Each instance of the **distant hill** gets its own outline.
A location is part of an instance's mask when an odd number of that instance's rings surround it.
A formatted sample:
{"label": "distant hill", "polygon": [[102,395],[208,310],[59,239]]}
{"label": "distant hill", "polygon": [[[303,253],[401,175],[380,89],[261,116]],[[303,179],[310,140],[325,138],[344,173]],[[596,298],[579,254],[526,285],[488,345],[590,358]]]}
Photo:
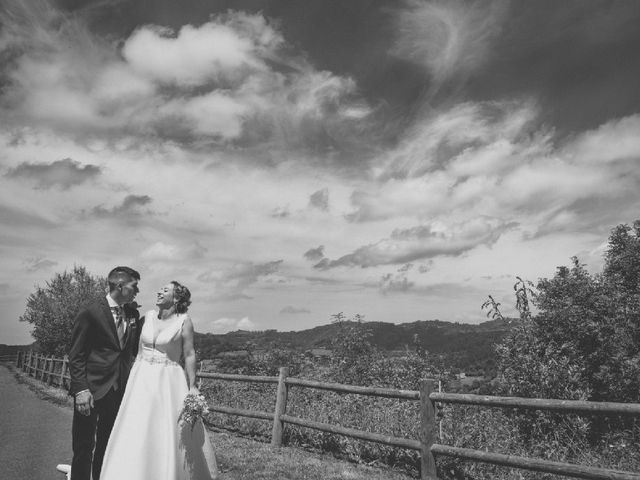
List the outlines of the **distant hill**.
{"label": "distant hill", "polygon": [[[370,342],[385,352],[415,350],[414,337],[417,335],[423,347],[433,356],[440,359],[446,366],[466,371],[473,370],[484,371],[491,370],[495,362],[493,346],[510,330],[509,320],[492,320],[475,325],[434,320],[397,324],[382,322],[366,322],[362,325],[371,333]],[[248,342],[257,350],[273,348],[281,348],[302,351],[318,348],[331,348],[331,342],[340,332],[340,326],[334,323],[299,331],[280,332],[275,330],[257,331],[237,331],[224,334],[196,334],[196,346],[202,358],[210,358],[221,352],[244,349]]]}

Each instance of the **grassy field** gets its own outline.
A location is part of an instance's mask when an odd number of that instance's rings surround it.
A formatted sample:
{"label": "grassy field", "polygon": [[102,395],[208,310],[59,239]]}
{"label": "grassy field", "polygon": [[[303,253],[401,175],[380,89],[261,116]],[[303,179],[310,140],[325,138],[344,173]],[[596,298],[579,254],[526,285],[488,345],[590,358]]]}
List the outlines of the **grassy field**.
{"label": "grassy field", "polygon": [[[221,473],[220,480],[335,480],[343,479],[356,480],[409,480],[414,478],[386,468],[375,468],[369,465],[353,463],[334,458],[332,455],[311,452],[291,447],[271,448],[269,444],[244,437],[237,436],[223,431],[214,431],[209,433],[215,449]],[[39,381],[14,370],[17,381],[28,386],[36,395],[43,399],[73,409],[72,399],[63,390],[48,386]]]}

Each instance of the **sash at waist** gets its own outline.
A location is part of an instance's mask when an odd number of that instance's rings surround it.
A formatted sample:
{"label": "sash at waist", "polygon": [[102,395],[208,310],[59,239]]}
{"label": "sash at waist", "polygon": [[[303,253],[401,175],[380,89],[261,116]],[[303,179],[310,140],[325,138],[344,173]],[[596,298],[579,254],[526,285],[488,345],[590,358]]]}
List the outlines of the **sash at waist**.
{"label": "sash at waist", "polygon": [[142,350],[144,351],[140,352],[136,358],[136,361],[143,361],[148,363],[166,365],[170,365],[181,366],[180,363],[174,361],[168,358],[165,354],[158,352],[151,352]]}

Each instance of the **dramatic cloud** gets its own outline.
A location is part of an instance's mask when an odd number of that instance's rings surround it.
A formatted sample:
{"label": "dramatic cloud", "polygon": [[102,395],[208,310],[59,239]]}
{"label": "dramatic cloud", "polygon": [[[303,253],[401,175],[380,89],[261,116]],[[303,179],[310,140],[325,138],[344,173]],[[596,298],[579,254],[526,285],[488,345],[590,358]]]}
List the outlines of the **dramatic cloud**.
{"label": "dramatic cloud", "polygon": [[284,307],[280,310],[281,315],[282,314],[306,314],[311,313],[309,309],[296,307],[289,305],[288,305]]}
{"label": "dramatic cloud", "polygon": [[269,25],[263,17],[238,13],[231,13],[199,27],[185,25],[176,34],[168,28],[150,26],[139,29],[130,36],[122,51],[124,57],[134,70],[154,81],[188,87],[203,86],[211,83],[227,85],[239,83],[252,72],[267,70],[263,57],[278,49],[283,42],[282,36]]}
{"label": "dramatic cloud", "polygon": [[251,318],[265,328],[309,328],[327,320],[336,309],[365,314],[370,321],[413,321],[420,319],[483,321],[479,306],[486,295],[511,296],[512,280],[502,277],[507,271],[533,280],[550,276],[574,254],[584,258],[594,272],[600,267],[608,233],[615,224],[634,221],[640,210],[640,88],[640,64],[635,60],[640,47],[640,2],[526,2],[510,7],[508,1],[404,0],[397,2],[243,2],[243,12],[230,10],[226,2],[153,2],[99,1],[1,0],[0,17],[0,284],[11,285],[6,318],[18,318],[24,307],[24,296],[54,271],[81,263],[99,274],[110,270],[118,238],[128,237],[121,261],[139,267],[144,279],[139,302],[153,306],[153,286],[177,277],[193,288],[195,300],[190,310],[199,328],[223,330],[246,327]]}
{"label": "dramatic cloud", "polygon": [[[85,134],[118,138],[130,136],[137,142],[178,142],[192,149],[228,143],[247,146],[267,144],[276,148],[308,149],[307,140],[322,149],[335,147],[336,143],[349,142],[350,134],[368,113],[367,105],[358,95],[353,79],[318,70],[285,44],[282,34],[261,15],[230,11],[216,16],[199,26],[185,25],[177,30],[151,25],[140,26],[122,43],[104,41],[92,35],[80,17],[65,16],[46,3],[35,0],[32,5],[10,0],[10,6],[0,14],[3,25],[9,25],[0,45],[13,61],[4,63],[0,73],[6,79],[0,99],[0,111],[8,122],[5,126],[29,121],[75,138]],[[287,161],[286,155],[277,161]]]}
{"label": "dramatic cloud", "polygon": [[500,31],[506,12],[507,2],[502,0],[494,1],[482,5],[455,0],[425,2],[417,0],[406,0],[403,8],[398,10],[396,22],[397,38],[394,53],[423,67],[430,73],[436,86],[440,86],[444,81],[456,75],[466,75],[481,66],[491,51],[491,41]]}
{"label": "dramatic cloud", "polygon": [[12,178],[31,180],[36,184],[36,188],[46,189],[57,186],[65,190],[73,186],[78,185],[95,178],[98,177],[101,171],[100,167],[92,165],[83,165],[69,158],[59,160],[49,164],[41,163],[23,163],[14,168],[9,169],[5,176]]}
{"label": "dramatic cloud", "polygon": [[391,264],[399,264],[441,256],[458,256],[481,245],[490,246],[496,242],[502,234],[516,227],[515,223],[504,223],[497,219],[485,218],[479,218],[468,222],[448,227],[444,225],[422,225],[407,229],[397,229],[392,232],[391,237],[372,244],[361,247],[353,252],[335,260],[324,259],[313,267],[322,270],[343,266],[350,267],[358,266],[363,268]]}
{"label": "dramatic cloud", "polygon": [[54,261],[47,259],[43,257],[32,257],[24,260],[23,264],[26,271],[32,273],[41,270],[47,270],[59,263]]}

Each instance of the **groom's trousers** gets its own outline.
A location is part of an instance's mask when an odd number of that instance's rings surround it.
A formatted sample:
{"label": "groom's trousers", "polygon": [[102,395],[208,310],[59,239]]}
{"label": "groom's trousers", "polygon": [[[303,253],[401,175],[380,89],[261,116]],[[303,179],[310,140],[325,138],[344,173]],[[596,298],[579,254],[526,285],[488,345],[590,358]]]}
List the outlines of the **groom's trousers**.
{"label": "groom's trousers", "polygon": [[[94,401],[94,406],[88,416],[82,415],[74,407],[74,412],[72,428],[72,440],[73,458],[71,468],[71,480],[99,480],[106,447],[122,398],[123,389],[116,391],[112,388],[103,398]],[[90,476],[93,471],[93,477]]]}

